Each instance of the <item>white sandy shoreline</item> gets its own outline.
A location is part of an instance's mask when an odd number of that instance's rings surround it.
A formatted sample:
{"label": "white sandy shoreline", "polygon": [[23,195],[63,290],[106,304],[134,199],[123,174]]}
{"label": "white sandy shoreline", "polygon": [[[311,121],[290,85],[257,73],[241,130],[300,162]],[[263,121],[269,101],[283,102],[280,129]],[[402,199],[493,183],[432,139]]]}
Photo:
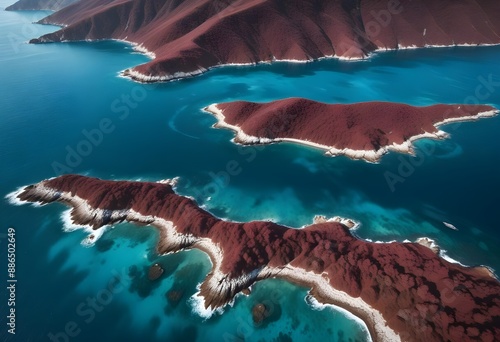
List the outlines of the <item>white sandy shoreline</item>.
{"label": "white sandy shoreline", "polygon": [[[332,306],[349,318],[354,320],[369,331],[368,338],[375,342],[385,341],[390,342],[402,341],[400,336],[391,328],[387,324],[381,313],[360,298],[355,298],[342,291],[331,287],[327,273],[319,274],[286,264],[279,267],[265,266],[235,278],[231,277],[222,271],[222,263],[224,259],[224,253],[221,247],[209,238],[179,233],[176,228],[175,223],[156,216],[144,215],[132,209],[110,210],[94,208],[84,199],[66,192],[60,192],[43,184],[39,183],[34,186],[42,197],[52,198],[55,194],[59,195],[57,201],[73,207],[63,213],[61,217],[65,223],[65,230],[83,229],[91,234],[81,243],[87,246],[92,245],[102,234],[108,226],[95,229],[74,222],[76,218],[85,221],[89,219],[93,222],[100,222],[105,214],[111,219],[109,226],[125,221],[153,226],[159,230],[159,238],[156,249],[158,253],[167,253],[176,252],[186,249],[199,249],[207,254],[212,264],[212,269],[202,283],[198,285],[198,292],[189,299],[194,312],[205,318],[209,318],[215,313],[222,313],[225,306],[233,304],[236,297],[243,289],[248,288],[258,281],[270,278],[280,278],[298,285],[311,288],[309,293],[318,302],[311,305]],[[315,223],[328,222],[354,223],[354,221],[337,217],[328,219],[323,216],[315,216]],[[422,238],[430,249],[435,242],[427,238]],[[11,198],[20,192],[19,189],[5,197]],[[215,306],[208,305],[212,300],[223,305]],[[164,180],[169,185],[172,181]],[[438,255],[446,259],[442,253]]]}
{"label": "white sandy shoreline", "polygon": [[[287,63],[302,64],[311,63],[324,60],[335,60],[351,62],[367,62],[380,53],[392,51],[400,51],[422,49],[430,49],[464,47],[479,47],[500,46],[500,44],[465,44],[441,45],[426,45],[421,47],[415,46],[398,46],[398,48],[379,48],[362,57],[347,57],[336,55],[329,55],[313,59],[278,59],[274,58],[270,60],[244,63],[223,63],[205,68],[201,68],[187,72],[176,72],[172,74],[162,75],[146,75],[137,71],[132,68],[126,69],[119,72],[119,77],[127,78],[139,83],[150,83],[175,81],[198,76],[214,69],[235,66],[248,66],[269,65],[279,63]],[[144,49],[146,54],[150,56],[155,54],[152,52]],[[138,44],[129,41],[125,41],[134,44]]]}
{"label": "white sandy shoreline", "polygon": [[[82,230],[89,234],[82,242],[82,245],[88,247],[93,245],[103,234],[108,229],[114,224],[118,224],[124,221],[137,222],[143,224],[149,224],[159,229],[160,233],[161,239],[172,240],[177,240],[181,243],[192,243],[193,247],[204,251],[210,258],[213,265],[218,268],[223,258],[222,250],[209,239],[205,238],[197,238],[193,236],[187,236],[177,233],[172,222],[157,217],[149,216],[145,216],[133,210],[123,210],[113,211],[110,218],[118,221],[94,230],[90,225],[83,225],[75,222],[73,218],[73,212],[78,213],[84,213],[85,217],[101,218],[104,214],[105,209],[95,209],[85,200],[77,196],[64,192],[60,192],[62,201],[57,201],[67,205],[71,204],[71,207],[61,213],[60,217],[63,224],[63,231],[70,232],[77,230]],[[498,279],[495,270],[489,266],[485,265],[478,265],[472,266],[464,264],[450,257],[433,239],[426,237],[420,237],[414,242],[406,240],[400,243],[418,243],[432,250],[443,259],[451,263],[460,265],[466,268],[476,268],[480,267],[488,270],[492,278]],[[337,216],[328,218],[322,215],[316,215],[313,219],[313,224],[317,224],[327,222],[335,222],[340,223],[349,228],[350,231],[355,231],[361,224],[353,219]],[[7,194],[4,198],[12,205],[18,206],[27,204],[37,207],[47,205],[36,202],[22,201],[17,196],[23,192],[26,186],[21,186],[12,192]],[[174,187],[178,181],[178,177],[157,181],[157,183],[170,185]],[[374,242],[370,239],[365,239],[355,236],[357,239],[372,243],[388,243],[399,242],[395,240],[389,241],[376,241]],[[46,193],[55,194],[55,190],[38,184],[39,191],[43,191]],[[309,225],[299,227],[286,227],[290,229],[303,229]],[[230,221],[237,223],[242,222]]]}
{"label": "white sandy shoreline", "polygon": [[[318,58],[302,59],[277,59],[274,55],[271,60],[243,63],[223,63],[216,65],[187,72],[178,72],[168,75],[146,75],[134,70],[134,67],[123,70],[118,73],[119,77],[130,79],[139,83],[149,83],[174,81],[197,76],[216,68],[235,66],[254,66],[262,64],[267,65],[277,63],[292,63],[301,64],[310,63],[323,60],[335,60],[353,62],[358,62],[369,61],[377,54],[390,51],[424,49],[437,48],[472,47],[479,47],[500,46],[500,43],[496,44],[492,43],[482,43],[478,44],[470,43],[458,43],[460,44],[440,45],[433,45],[427,44],[423,46],[418,46],[414,45],[408,46],[398,45],[398,48],[384,48],[380,47],[362,57],[347,57],[336,55],[326,55]],[[145,47],[140,43],[129,40],[125,38],[86,39],[78,40],[89,42],[97,41],[114,40],[130,44],[134,50],[147,56],[151,59],[156,59],[156,54]],[[65,24],[52,22],[42,22],[44,17],[37,23],[45,25],[52,25],[64,28],[69,26]],[[76,41],[70,41],[61,39],[61,42],[78,42]]]}
{"label": "white sandy shoreline", "polygon": [[260,272],[260,276],[266,278],[281,278],[300,285],[306,285],[311,288],[310,294],[315,293],[312,297],[322,305],[329,305],[336,309],[340,308],[344,310],[337,310],[342,313],[345,309],[350,315],[346,316],[352,319],[352,315],[358,318],[355,320],[369,332],[368,337],[370,341],[386,341],[394,342],[401,341],[400,336],[392,329],[387,324],[381,313],[368,304],[360,298],[355,298],[342,291],[334,289],[323,275],[313,273],[290,265],[278,268],[266,267]]}
{"label": "white sandy shoreline", "polygon": [[[449,133],[439,130],[433,133],[426,132],[412,137],[400,144],[393,143],[392,145],[385,146],[376,151],[374,150],[356,150],[347,148],[339,149],[333,146],[329,146],[305,140],[290,138],[281,138],[271,139],[264,137],[257,137],[249,135],[242,130],[239,126],[232,125],[226,122],[223,111],[218,108],[216,103],[204,108],[205,111],[215,116],[218,121],[213,127],[228,129],[236,133],[235,138],[232,139],[233,142],[241,145],[266,144],[284,142],[290,142],[311,147],[325,151],[325,155],[334,157],[342,155],[354,160],[363,160],[373,163],[378,163],[382,156],[390,152],[390,151],[409,154],[414,154],[414,149],[413,142],[424,138],[438,140],[442,140],[449,137]],[[484,118],[493,117],[499,114],[500,110],[491,110],[493,111],[481,112],[474,116],[466,116],[455,118],[446,119],[433,125],[437,128],[447,124],[459,122],[474,121]]]}
{"label": "white sandy shoreline", "polygon": [[[224,257],[222,249],[210,239],[184,235],[177,232],[174,223],[155,216],[145,216],[133,210],[113,210],[110,215],[111,219],[116,221],[109,224],[118,223],[124,221],[134,222],[155,226],[160,232],[160,237],[157,246],[158,251],[167,245],[174,249],[181,250],[180,246],[190,245],[189,249],[196,248],[206,253],[212,262],[212,269],[203,283],[198,286],[199,291],[191,299],[194,312],[207,319],[215,313],[222,313],[224,306],[232,304],[237,293],[232,294],[234,288],[247,288],[257,281],[271,277],[282,278],[286,280],[301,284],[305,282],[311,286],[327,286],[329,290],[322,289],[322,295],[336,303],[342,303],[341,308],[352,307],[358,310],[362,309],[367,313],[373,310],[372,316],[374,321],[365,324],[375,324],[375,330],[367,329],[377,333],[376,341],[399,341],[398,339],[384,340],[383,336],[397,336],[391,329],[387,327],[380,313],[359,299],[352,298],[340,291],[333,289],[323,277],[291,266],[280,268],[265,267],[234,279],[227,276],[221,269],[222,261]],[[75,223],[74,218],[79,217],[85,219],[90,218],[99,220],[103,217],[105,210],[91,207],[87,201],[77,196],[61,191],[58,202],[62,202],[73,207],[62,213],[61,218],[64,223],[65,231],[72,231],[78,229],[82,229],[90,234],[81,243],[85,246],[91,246],[102,234],[107,226],[97,229],[93,229],[88,226]],[[213,296],[220,294],[231,294],[233,299],[222,307],[205,307],[207,298],[200,295],[200,287],[208,288]],[[52,196],[57,191],[37,183],[37,191]],[[347,219],[336,217],[331,219],[327,219],[326,222],[340,222]],[[9,198],[19,194],[20,190],[16,190]],[[354,315],[348,311],[338,310],[345,314]],[[357,322],[361,324],[362,319],[358,317]]]}

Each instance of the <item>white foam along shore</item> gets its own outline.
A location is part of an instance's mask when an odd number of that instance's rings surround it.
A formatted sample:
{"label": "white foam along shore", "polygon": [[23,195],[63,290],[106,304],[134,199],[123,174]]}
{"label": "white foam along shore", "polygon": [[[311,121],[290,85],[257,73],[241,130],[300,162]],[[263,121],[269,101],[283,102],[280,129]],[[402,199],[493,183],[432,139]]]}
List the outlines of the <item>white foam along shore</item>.
{"label": "white foam along shore", "polygon": [[147,75],[131,68],[126,69],[119,72],[119,76],[123,78],[127,78],[139,83],[145,83],[166,82],[182,80],[183,79],[195,77],[214,69],[228,67],[246,67],[262,65],[268,65],[282,63],[305,64],[328,59],[334,59],[353,62],[358,61],[368,61],[371,56],[363,57],[346,57],[335,55],[326,56],[315,59],[306,59],[302,60],[294,59],[278,59],[274,58],[271,60],[243,63],[225,63],[212,66],[205,68],[201,68],[188,72],[176,72],[172,74],[158,75]]}
{"label": "white foam along shore", "polygon": [[447,254],[447,250],[439,249],[439,256],[443,259],[450,263],[457,264],[463,267],[467,268],[471,268],[482,269],[484,272],[484,274],[490,276],[490,277],[495,279],[500,280],[495,271],[492,267],[485,265],[470,266],[466,265],[455,259],[454,259]]}
{"label": "white foam along shore", "polygon": [[266,267],[260,272],[259,276],[265,278],[282,278],[297,284],[306,285],[311,288],[310,295],[321,305],[329,305],[343,313],[349,318],[353,319],[362,326],[367,329],[369,333],[368,338],[371,341],[380,341],[394,342],[401,341],[400,336],[391,328],[387,324],[381,313],[360,298],[355,298],[342,291],[334,289],[330,284],[327,275],[308,272],[301,268],[287,265],[283,267]]}
{"label": "white foam along shore", "polygon": [[[334,157],[343,155],[355,160],[363,160],[373,163],[378,163],[383,155],[391,151],[414,155],[414,151],[413,142],[417,140],[427,138],[427,139],[442,140],[449,137],[449,134],[438,129],[438,132],[426,132],[412,137],[400,144],[394,143],[390,145],[382,147],[378,150],[356,150],[347,148],[339,149],[333,146],[329,146],[305,140],[290,138],[279,138],[271,139],[264,137],[257,137],[249,135],[242,130],[239,126],[232,125],[226,122],[223,111],[218,108],[216,103],[204,108],[203,110],[215,116],[218,121],[213,127],[228,129],[234,131],[236,134],[232,141],[236,143],[244,145],[277,143],[282,142],[289,142],[303,145],[319,149],[325,151],[325,155]],[[472,116],[464,116],[456,118],[450,118],[434,124],[436,128],[450,123],[471,121],[475,121],[481,118],[495,117],[500,111],[498,110],[490,110],[492,111],[482,112]]]}
{"label": "white foam along shore", "polygon": [[127,37],[123,38],[125,39],[112,39],[114,40],[130,44],[133,48],[137,52],[145,55],[152,60],[156,58],[156,54],[153,52],[149,50],[142,44],[137,43],[127,40]]}
{"label": "white foam along shore", "polygon": [[[201,295],[201,288],[204,287],[209,290],[210,295],[217,296],[229,295],[231,299],[227,304],[232,305],[234,298],[239,293],[232,293],[237,289],[250,287],[254,282],[272,277],[281,278],[296,283],[305,284],[318,291],[320,303],[322,298],[326,298],[329,304],[334,303],[344,310],[339,310],[353,319],[352,315],[360,314],[364,317],[358,317],[357,321],[366,323],[375,341],[400,341],[399,336],[390,328],[386,324],[380,313],[359,298],[353,298],[343,292],[333,289],[327,279],[321,275],[306,271],[289,265],[275,268],[267,266],[236,278],[228,278],[226,273],[221,271],[223,252],[221,247],[208,238],[202,238],[178,233],[173,222],[154,216],[147,216],[133,210],[110,210],[94,208],[84,199],[70,193],[59,192],[40,183],[35,186],[36,190],[47,196],[59,195],[58,201],[62,202],[73,207],[63,213],[62,217],[67,231],[77,229],[90,230],[90,234],[84,241],[84,245],[89,246],[101,235],[97,231],[104,230],[105,226],[95,230],[86,225],[80,225],[74,220],[101,220],[106,215],[111,219],[110,224],[126,221],[152,225],[160,230],[160,236],[157,246],[158,250],[166,250],[178,251],[187,246],[200,249],[208,255],[212,263],[212,270],[202,284],[198,286],[198,293],[192,296],[191,303],[194,312],[205,318],[209,318],[215,313],[223,313],[223,307],[215,307],[207,306],[207,298]],[[350,223],[355,222],[337,217],[330,219],[326,219],[326,222],[343,222]],[[348,312],[349,307],[354,312]]]}
{"label": "white foam along shore", "polygon": [[[222,248],[210,239],[179,233],[176,229],[174,222],[166,220],[160,217],[144,215],[132,209],[116,210],[110,210],[94,208],[84,199],[66,192],[59,192],[38,182],[34,187],[43,195],[51,197],[59,194],[58,200],[72,207],[63,213],[66,229],[91,228],[85,225],[80,225],[75,219],[80,220],[101,221],[105,215],[110,219],[110,224],[126,221],[153,226],[159,230],[160,235],[157,245],[157,251],[177,252],[181,250],[197,248],[208,255],[212,264],[212,269],[203,282],[198,285],[198,291],[190,300],[194,312],[205,318],[209,318],[215,313],[222,313],[226,305],[232,305],[236,296],[240,293],[240,289],[248,288],[257,281],[269,278],[280,278],[296,284],[303,285],[311,288],[310,294],[322,305],[331,305],[335,308],[342,308],[339,311],[367,327],[373,341],[385,341],[392,342],[401,341],[399,335],[391,328],[387,324],[381,313],[372,307],[360,298],[355,298],[342,291],[337,290],[330,285],[327,273],[317,274],[288,264],[280,267],[273,267],[267,266],[235,278],[230,278],[221,269],[224,256]],[[108,228],[104,226],[98,229],[90,229],[91,234],[83,241],[85,246],[90,246],[103,234],[96,232]],[[343,222],[350,223],[354,221],[336,217],[328,219],[318,215],[315,220],[330,222]],[[421,238],[418,242],[430,248],[438,246],[430,238]],[[221,306],[206,305],[211,302],[207,295],[217,298],[223,298]],[[445,255],[443,250],[438,253],[442,258],[451,262],[458,263]],[[489,271],[494,276],[493,271],[485,266],[485,271]],[[165,179],[164,183],[173,183]],[[204,287],[205,295],[201,295]],[[20,194],[19,189],[15,193]]]}
{"label": "white foam along shore", "polygon": [[[111,41],[116,41],[128,44],[138,53],[142,54],[146,56],[151,59],[156,59],[156,54],[145,47],[142,43],[138,43],[128,40],[127,41],[128,36],[122,39],[116,38],[93,39],[71,40],[64,40],[62,35],[60,43],[83,42],[88,42]],[[68,24],[54,22],[44,21],[45,18],[43,18],[37,23],[43,25],[50,25],[57,26],[63,28],[68,27]]]}
{"label": "white foam along shore", "polygon": [[420,237],[422,238],[418,238],[415,242],[423,246],[428,248],[434,252],[434,253],[439,254],[440,252],[440,248],[438,244],[434,240],[427,237]]}
{"label": "white foam along shore", "polygon": [[[482,269],[486,275],[494,279],[498,279],[494,269],[488,266],[484,265],[480,265],[472,266],[466,265],[457,260],[452,258],[448,255],[446,250],[442,249],[435,240],[428,237],[422,237],[417,239],[416,239],[415,243],[417,243],[428,248],[438,255],[444,260],[448,262],[453,264],[457,264],[465,268],[469,268]],[[403,243],[412,243],[407,240]]]}
{"label": "white foam along shore", "polygon": [[[279,278],[300,285],[305,285],[316,290],[319,298],[313,297],[317,303],[316,307],[321,306],[329,306],[356,322],[365,329],[368,341],[379,341],[396,342],[401,340],[398,334],[388,326],[381,313],[359,298],[354,298],[342,291],[334,289],[324,275],[306,271],[302,269],[288,265],[281,267],[271,267],[267,266],[250,274],[234,279],[227,279],[225,274],[220,270],[223,255],[222,250],[209,239],[204,239],[193,246],[202,250],[209,256],[213,266],[209,276],[205,281],[209,282],[208,287],[212,289],[214,293],[223,292],[220,287],[232,289],[242,285],[252,284],[257,281],[272,278]],[[193,312],[206,319],[214,315],[223,313],[223,307],[211,308],[206,307],[205,300],[200,293],[203,283],[198,285],[198,291],[190,299]],[[232,306],[235,298],[227,304]]]}
{"label": "white foam along shore", "polygon": [[[316,215],[313,219],[313,224],[332,222],[340,223],[347,227],[351,230],[355,230],[360,227],[360,222],[358,222],[352,219],[338,216],[335,216],[331,218],[327,218],[326,216],[322,215]],[[305,228],[306,226],[302,227]]]}
{"label": "white foam along shore", "polygon": [[[11,205],[19,206],[27,203],[23,201],[18,198],[19,195],[24,191],[25,187],[26,186],[21,186],[12,192],[6,195],[5,198]],[[35,204],[36,203],[31,202],[31,204]],[[39,205],[37,202],[36,204]]]}
{"label": "white foam along shore", "polygon": [[[262,65],[269,65],[277,63],[285,63],[304,64],[327,59],[336,59],[346,61],[362,61],[367,60],[367,58],[357,57],[346,57],[334,55],[326,56],[315,59],[306,59],[302,60],[294,59],[278,59],[274,58],[270,60],[244,63],[225,63],[212,66],[205,68],[201,67],[195,70],[187,72],[176,72],[172,74],[158,75],[147,75],[131,68],[126,69],[119,72],[119,77],[130,79],[139,83],[145,83],[166,82],[180,80],[193,77],[198,76],[214,69],[228,67],[236,67],[234,66],[244,67]],[[154,53],[147,51],[149,53],[154,55]]]}
{"label": "white foam along shore", "polygon": [[[461,43],[463,44],[440,45],[433,45],[427,44],[423,46],[412,45],[406,46],[400,45],[396,48],[384,48],[380,47],[372,52],[363,57],[349,57],[341,56],[336,54],[332,55],[327,55],[318,58],[298,59],[278,59],[273,56],[272,60],[244,63],[225,63],[205,68],[201,68],[188,72],[177,72],[173,74],[165,75],[146,75],[131,68],[123,70],[118,73],[119,77],[130,79],[139,83],[167,82],[197,76],[215,68],[235,66],[255,66],[260,64],[289,63],[304,64],[322,60],[335,59],[342,61],[347,61],[354,62],[371,60],[372,56],[378,53],[390,51],[438,48],[466,47],[497,46],[500,44],[488,43],[475,44],[471,43]],[[90,42],[95,41],[112,40],[124,42],[132,45],[135,51],[146,55],[151,59],[156,59],[156,54],[144,47],[142,43],[133,42],[125,38],[121,39],[117,38],[101,39],[86,39],[82,41]],[[69,26],[61,23],[49,22],[43,22],[43,18],[39,23],[47,25],[53,25],[63,27]],[[70,42],[70,41],[61,39],[61,42]]]}
{"label": "white foam along shore", "polygon": [[[396,48],[379,48],[363,57],[348,57],[336,55],[327,55],[318,58],[300,59],[278,59],[273,56],[271,60],[243,63],[223,63],[205,68],[199,68],[195,70],[187,72],[176,72],[172,74],[158,75],[147,75],[131,68],[123,70],[119,72],[119,77],[127,78],[139,83],[145,83],[166,82],[180,80],[193,77],[198,76],[216,68],[236,66],[249,66],[266,65],[278,63],[285,63],[304,64],[324,60],[337,60],[351,62],[359,62],[368,61],[376,54],[390,51],[438,48],[469,47],[476,47],[499,46],[500,44],[490,44],[486,43],[482,44],[462,43],[464,44],[440,45],[431,45],[427,44],[423,46],[418,46],[414,45],[406,46],[400,45]],[[140,52],[144,51],[150,58],[155,59],[156,55],[152,52],[146,49],[137,43],[125,40],[121,40],[140,47],[136,50]]]}

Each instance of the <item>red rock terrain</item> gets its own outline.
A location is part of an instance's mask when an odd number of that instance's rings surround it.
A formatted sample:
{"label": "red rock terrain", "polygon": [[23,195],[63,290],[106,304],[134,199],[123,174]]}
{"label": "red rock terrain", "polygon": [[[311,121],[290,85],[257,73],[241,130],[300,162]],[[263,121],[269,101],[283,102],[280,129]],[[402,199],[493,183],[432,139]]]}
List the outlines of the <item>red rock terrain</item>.
{"label": "red rock terrain", "polygon": [[14,11],[17,10],[52,10],[56,11],[61,9],[79,0],[20,0],[12,5],[7,7],[6,10]]}
{"label": "red rock terrain", "polygon": [[322,0],[285,1],[279,0],[86,0],[73,4],[42,20],[43,23],[51,23],[67,26],[59,31],[34,39],[32,43],[103,39],[124,39],[142,45],[148,50],[155,53],[156,58],[148,63],[126,70],[124,74],[134,79],[145,82],[163,81],[195,75],[203,72],[212,67],[233,63],[253,63],[286,60],[312,61],[329,55],[346,58],[363,58],[377,49],[394,49],[414,46],[472,44],[500,44],[500,1],[490,0]]}
{"label": "red rock terrain", "polygon": [[[171,185],[145,182],[107,181],[76,175],[66,175],[26,187],[18,197],[24,201],[44,203],[61,202],[73,207],[72,218],[77,223],[91,225],[94,229],[126,220],[142,225],[150,223],[161,230],[168,230],[162,222],[171,221],[175,234],[161,233],[157,248],[159,253],[173,252],[185,248],[208,248],[201,246],[208,241],[221,250],[220,262],[211,254],[215,269],[208,275],[201,287],[206,307],[218,307],[227,303],[239,292],[266,276],[258,272],[266,267],[278,270],[271,276],[280,277],[280,271],[290,267],[306,271],[327,281],[328,286],[346,293],[353,298],[360,298],[382,314],[388,326],[398,333],[402,341],[500,341],[500,284],[484,267],[470,268],[448,262],[427,247],[416,243],[373,243],[357,239],[344,224],[324,220],[301,229],[293,229],[270,222],[257,222],[238,223],[221,220],[202,209],[191,199],[176,194]],[[329,298],[317,294],[322,290],[304,280],[301,285],[313,287],[312,292],[321,302],[329,303]],[[216,285],[207,285],[218,272],[223,272]],[[375,335],[374,340],[382,340]]]}
{"label": "red rock terrain", "polygon": [[364,159],[377,162],[381,155],[389,150],[404,152],[411,152],[411,146],[403,143],[427,132],[426,137],[437,138],[447,137],[443,132],[439,131],[436,125],[447,120],[464,121],[469,120],[473,117],[486,117],[495,115],[498,111],[494,107],[482,105],[436,105],[425,107],[416,107],[404,104],[380,102],[373,102],[350,104],[327,104],[299,98],[293,98],[267,103],[256,103],[240,101],[213,105],[204,109],[215,114],[219,121],[216,127],[228,128],[245,134],[238,133],[234,141],[244,144],[278,142],[284,139],[294,139],[322,145],[329,155],[346,155],[355,159]]}

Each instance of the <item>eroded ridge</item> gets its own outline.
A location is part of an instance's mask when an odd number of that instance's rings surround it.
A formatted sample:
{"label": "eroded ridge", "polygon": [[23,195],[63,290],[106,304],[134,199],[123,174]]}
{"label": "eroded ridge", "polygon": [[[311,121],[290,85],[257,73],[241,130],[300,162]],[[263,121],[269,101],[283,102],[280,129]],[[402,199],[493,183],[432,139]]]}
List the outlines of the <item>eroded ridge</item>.
{"label": "eroded ridge", "polygon": [[36,43],[89,40],[115,39],[126,40],[137,45],[138,49],[149,53],[153,61],[125,70],[122,75],[141,82],[166,81],[194,76],[220,65],[269,63],[278,61],[305,62],[326,58],[353,59],[364,59],[376,50],[402,49],[435,46],[476,45],[500,44],[500,2],[488,0],[466,0],[458,2],[451,0],[360,0],[356,1],[326,0],[279,1],[273,0],[231,0],[225,1],[203,0],[173,1],[145,0],[84,0],[70,5],[42,20],[42,23],[65,26],[60,30],[31,41]]}
{"label": "eroded ridge", "polygon": [[92,226],[96,231],[107,225],[127,221],[140,225],[152,225],[161,232],[157,246],[158,253],[163,254],[189,248],[197,248],[207,252],[214,266],[201,285],[199,294],[203,299],[206,308],[215,309],[231,301],[235,295],[259,280],[271,277],[281,278],[311,288],[311,293],[319,302],[341,306],[364,320],[374,341],[452,341],[469,340],[492,341],[500,338],[499,318],[500,314],[499,281],[484,267],[466,267],[446,261],[424,243],[373,243],[361,240],[352,235],[349,227],[355,227],[355,222],[349,219],[316,217],[315,223],[301,229],[294,229],[270,222],[259,221],[243,223],[231,222],[219,219],[202,209],[192,199],[176,194],[171,182],[154,183],[148,182],[108,181],[77,175],[65,175],[25,187],[17,196],[19,200],[44,204],[54,202],[61,202],[71,207],[71,217],[75,223]]}

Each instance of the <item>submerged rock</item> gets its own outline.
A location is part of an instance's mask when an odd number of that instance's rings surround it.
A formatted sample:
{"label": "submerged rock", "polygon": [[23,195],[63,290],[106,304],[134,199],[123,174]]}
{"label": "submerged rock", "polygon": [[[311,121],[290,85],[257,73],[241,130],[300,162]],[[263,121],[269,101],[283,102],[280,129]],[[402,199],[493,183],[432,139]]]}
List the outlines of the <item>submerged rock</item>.
{"label": "submerged rock", "polygon": [[255,304],[252,310],[252,315],[253,321],[255,324],[259,324],[263,322],[269,315],[269,313],[265,305],[261,303]]}
{"label": "submerged rock", "polygon": [[[71,216],[76,224],[92,226],[96,230],[104,226],[125,221],[156,226],[160,234],[157,247],[159,255],[196,247],[210,255],[213,267],[204,280],[199,279],[204,276],[202,264],[189,264],[176,273],[176,280],[166,298],[173,307],[201,281],[199,294],[206,309],[216,309],[229,303],[237,294],[263,279],[281,278],[311,289],[310,294],[321,303],[332,304],[345,308],[365,321],[374,340],[382,340],[403,341],[481,340],[486,341],[498,339],[500,331],[496,318],[500,315],[500,282],[485,267],[468,267],[447,261],[430,248],[434,247],[430,239],[423,239],[418,243],[404,242],[374,243],[356,238],[349,227],[338,220],[328,220],[297,229],[266,221],[240,222],[225,221],[200,208],[194,200],[177,194],[171,185],[147,182],[107,181],[78,175],[64,175],[27,187],[18,195],[19,200],[42,203],[59,202],[72,207]],[[152,282],[147,278],[150,271],[155,278],[160,272],[160,267],[153,265],[152,269],[132,267],[129,273],[132,279],[131,290],[145,298],[159,282]],[[278,319],[281,314],[280,304],[262,297],[251,311],[253,320],[262,327]],[[58,197],[53,196],[55,192],[62,194]]]}
{"label": "submerged rock", "polygon": [[149,280],[153,281],[159,279],[162,275],[164,272],[163,268],[157,263],[156,263],[149,268],[148,275]]}

